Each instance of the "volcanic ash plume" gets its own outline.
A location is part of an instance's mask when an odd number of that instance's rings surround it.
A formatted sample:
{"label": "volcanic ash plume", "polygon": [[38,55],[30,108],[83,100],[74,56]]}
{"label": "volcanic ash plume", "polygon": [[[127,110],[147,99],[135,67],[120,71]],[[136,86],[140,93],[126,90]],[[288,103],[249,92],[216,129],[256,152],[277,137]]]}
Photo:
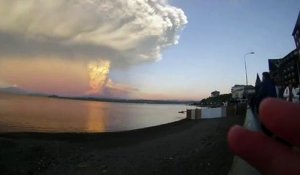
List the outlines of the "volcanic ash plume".
{"label": "volcanic ash plume", "polygon": [[90,63],[88,66],[89,75],[90,81],[90,87],[91,89],[86,93],[91,94],[101,94],[107,83],[109,79],[108,77],[110,66],[110,62],[106,60],[102,60],[96,63]]}
{"label": "volcanic ash plume", "polygon": [[65,0],[28,0],[24,1],[10,0],[0,0],[0,13],[1,17],[0,28],[0,59],[9,58],[22,58],[43,57],[69,59],[84,59],[88,61],[95,61],[101,58],[105,58],[110,61],[112,67],[121,67],[133,65],[138,63],[158,60],[161,58],[161,54],[165,49],[178,43],[180,30],[181,31],[187,22],[187,18],[182,10],[170,5],[167,0],[73,0],[69,1]]}
{"label": "volcanic ash plume", "polygon": [[[1,18],[0,27],[0,61],[2,60],[42,58],[43,60],[60,59],[71,61],[78,61],[88,65],[90,84],[91,89],[88,93],[113,93],[108,88],[114,92],[124,88],[126,93],[130,88],[108,80],[109,69],[127,68],[136,64],[160,60],[164,50],[174,45],[178,44],[180,33],[187,23],[187,18],[182,10],[171,5],[168,0],[41,0],[0,0],[0,14]],[[105,58],[106,61],[96,62],[100,58]],[[7,79],[10,79],[11,75],[7,74]],[[0,80],[5,77],[0,74]]]}

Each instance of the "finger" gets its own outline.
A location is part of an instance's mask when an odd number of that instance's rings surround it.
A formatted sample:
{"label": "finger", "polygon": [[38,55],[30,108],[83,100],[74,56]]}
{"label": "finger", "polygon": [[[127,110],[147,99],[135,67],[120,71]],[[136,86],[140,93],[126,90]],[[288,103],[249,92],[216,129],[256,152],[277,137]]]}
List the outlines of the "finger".
{"label": "finger", "polygon": [[276,135],[284,139],[294,145],[299,146],[300,146],[300,105],[289,102],[282,100],[272,98],[268,98],[261,103],[260,108],[260,116],[262,121],[266,127],[270,130]]}
{"label": "finger", "polygon": [[233,126],[230,130],[228,134],[228,140],[230,149],[236,154],[245,160],[250,164],[255,167],[263,174],[269,175],[296,174],[300,175],[300,166],[299,168],[300,160],[300,154],[290,149],[286,146],[281,144],[259,132],[255,132],[247,130],[239,126]]}

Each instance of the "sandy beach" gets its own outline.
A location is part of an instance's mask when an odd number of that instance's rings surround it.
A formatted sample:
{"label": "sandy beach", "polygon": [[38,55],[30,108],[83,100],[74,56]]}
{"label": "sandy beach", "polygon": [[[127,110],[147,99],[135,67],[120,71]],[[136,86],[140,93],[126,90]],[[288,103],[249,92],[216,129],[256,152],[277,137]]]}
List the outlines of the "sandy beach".
{"label": "sandy beach", "polygon": [[222,175],[227,174],[232,163],[233,156],[230,152],[227,145],[226,136],[228,129],[235,124],[241,124],[243,121],[243,117],[237,116],[228,118],[193,121],[185,119],[177,122],[148,128],[130,131],[113,133],[97,133],[93,134],[73,133],[0,133],[0,170],[1,174],[47,174],[51,175],[70,174],[74,175],[87,174],[128,174],[132,175],[137,174],[185,174]]}

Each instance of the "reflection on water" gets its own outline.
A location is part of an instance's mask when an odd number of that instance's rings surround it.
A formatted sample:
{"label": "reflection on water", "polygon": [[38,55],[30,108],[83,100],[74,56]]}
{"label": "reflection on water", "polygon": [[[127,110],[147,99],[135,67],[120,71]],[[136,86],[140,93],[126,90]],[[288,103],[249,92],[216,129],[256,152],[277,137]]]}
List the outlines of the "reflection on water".
{"label": "reflection on water", "polygon": [[104,110],[107,108],[108,104],[106,103],[102,104],[102,108],[101,109],[99,105],[97,105],[97,102],[89,102],[87,106],[88,108],[88,113],[86,123],[86,131],[89,132],[102,132],[106,131],[105,125],[106,121],[105,121],[107,114],[107,110]]}
{"label": "reflection on water", "polygon": [[186,116],[177,112],[186,109],[186,106],[180,105],[168,105],[146,104],[137,104],[115,103],[88,101],[71,100],[42,97],[24,96],[5,94],[0,93],[0,132],[73,132],[96,132],[117,131],[128,130],[147,127],[171,122],[182,119]]}

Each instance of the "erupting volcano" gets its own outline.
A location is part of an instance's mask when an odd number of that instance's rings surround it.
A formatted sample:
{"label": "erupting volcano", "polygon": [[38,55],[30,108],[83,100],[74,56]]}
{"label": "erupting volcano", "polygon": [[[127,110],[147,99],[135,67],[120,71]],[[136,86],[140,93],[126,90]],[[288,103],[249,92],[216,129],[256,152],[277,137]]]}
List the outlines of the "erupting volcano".
{"label": "erupting volcano", "polygon": [[99,62],[95,63],[90,63],[88,66],[89,76],[90,80],[89,84],[91,89],[86,93],[90,95],[93,94],[97,94],[101,95],[101,94],[107,83],[109,79],[108,75],[109,73],[110,66],[110,62],[106,60],[100,60]]}

